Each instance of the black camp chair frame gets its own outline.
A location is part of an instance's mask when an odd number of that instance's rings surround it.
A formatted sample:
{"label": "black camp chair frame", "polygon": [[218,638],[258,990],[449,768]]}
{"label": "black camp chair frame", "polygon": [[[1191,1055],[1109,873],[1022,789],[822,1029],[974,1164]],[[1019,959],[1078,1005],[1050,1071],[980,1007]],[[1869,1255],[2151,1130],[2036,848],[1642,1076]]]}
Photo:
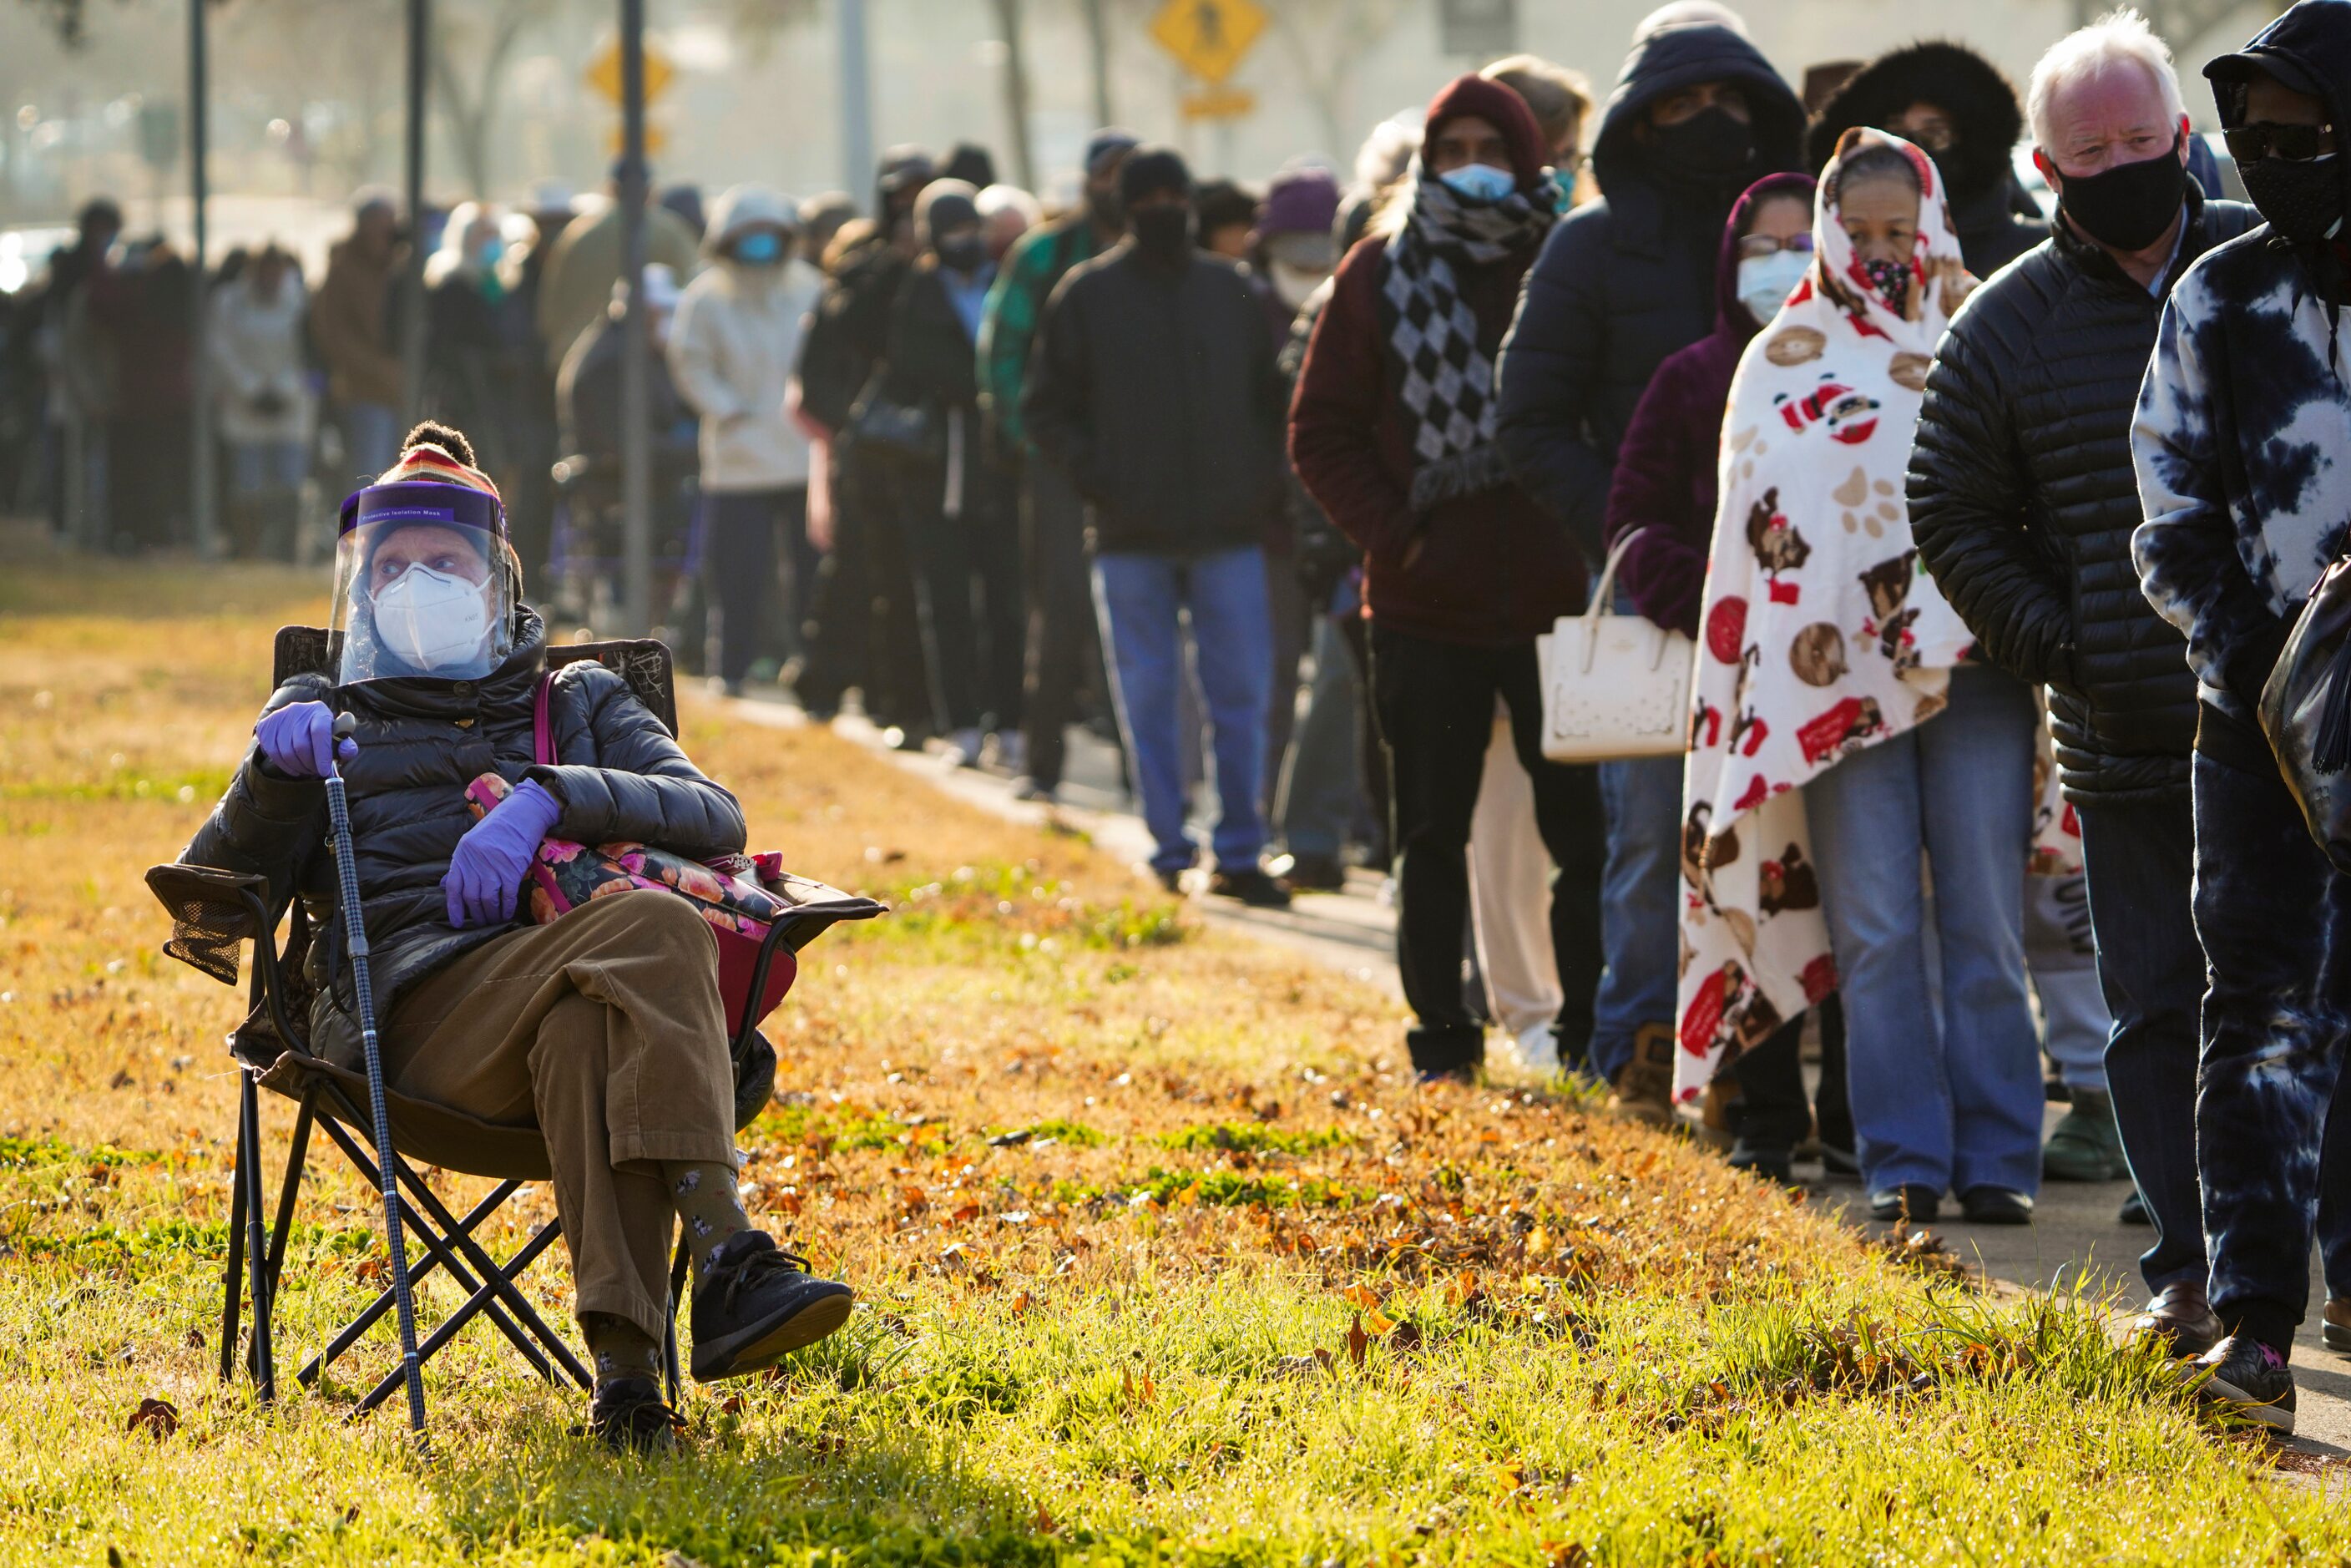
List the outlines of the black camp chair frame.
{"label": "black camp chair frame", "polygon": [[[297,1103],[296,1120],[272,1212],[260,1138],[259,1089],[266,1066],[239,1051],[244,1030],[231,1039],[240,1068],[236,1145],[223,1281],[219,1375],[233,1380],[241,1359],[261,1402],[276,1399],[275,1303],[313,1132],[323,1133],[380,1197],[389,1165],[406,1236],[420,1251],[410,1271],[412,1285],[440,1270],[468,1294],[419,1344],[421,1365],[478,1316],[488,1320],[537,1375],[591,1387],[591,1374],[520,1291],[517,1281],[560,1235],[560,1219],[545,1222],[503,1263],[475,1235],[526,1183],[502,1178],[462,1216],[455,1214],[398,1151],[373,1148],[371,1118],[337,1078],[319,1069],[305,1069],[288,1093]],[[196,966],[234,984],[234,945],[250,937],[256,951],[248,986],[253,1020],[266,1018],[280,1042],[298,1048],[306,1037],[288,1008],[283,957],[306,940],[306,916],[298,900],[273,910],[263,878],[176,863],[152,869],[149,884],[179,918],[193,904],[204,907],[213,936],[229,943],[228,974],[213,963]],[[806,883],[829,898],[812,899],[773,921],[755,963],[750,988],[729,1043],[734,1061],[746,1061],[758,1027],[757,1004],[778,951],[795,952],[833,924],[880,915],[882,904]],[[677,727],[668,650],[655,641],[549,646],[549,664],[594,658],[621,673],[673,735]],[[393,1308],[394,1293],[389,1285],[297,1372],[306,1388]],[[277,635],[277,682],[302,671],[330,666],[325,632],[290,626]],[[676,1404],[683,1382],[675,1326],[690,1255],[681,1239],[671,1271],[664,1352],[666,1396]],[[374,1408],[401,1386],[403,1372],[397,1364],[358,1402],[353,1417]],[[251,1326],[239,1356],[240,1322],[248,1310]],[[281,919],[288,925],[285,946],[276,940]]]}

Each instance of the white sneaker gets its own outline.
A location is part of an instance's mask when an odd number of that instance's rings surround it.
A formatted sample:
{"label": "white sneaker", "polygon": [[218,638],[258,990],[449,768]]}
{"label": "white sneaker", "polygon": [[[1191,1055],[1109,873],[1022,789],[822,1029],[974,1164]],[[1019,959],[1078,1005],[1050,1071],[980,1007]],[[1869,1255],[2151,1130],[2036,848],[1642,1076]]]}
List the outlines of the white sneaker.
{"label": "white sneaker", "polygon": [[956,766],[977,767],[981,759],[982,733],[976,726],[955,730],[949,737],[948,758]]}
{"label": "white sneaker", "polygon": [[1520,1065],[1529,1071],[1547,1075],[1558,1072],[1562,1065],[1553,1025],[1544,1023],[1530,1027],[1516,1037],[1516,1047]]}

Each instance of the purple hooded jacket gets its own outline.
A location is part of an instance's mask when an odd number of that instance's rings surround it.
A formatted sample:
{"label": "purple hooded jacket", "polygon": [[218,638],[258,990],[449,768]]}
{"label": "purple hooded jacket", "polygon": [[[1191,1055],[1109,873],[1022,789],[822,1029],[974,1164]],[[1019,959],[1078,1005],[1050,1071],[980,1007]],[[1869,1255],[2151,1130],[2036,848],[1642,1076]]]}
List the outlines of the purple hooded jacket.
{"label": "purple hooded jacket", "polygon": [[1637,404],[1620,444],[1607,504],[1604,536],[1609,547],[1635,528],[1649,531],[1625,552],[1616,580],[1642,614],[1660,625],[1696,637],[1718,501],[1717,461],[1722,419],[1740,357],[1759,329],[1737,297],[1738,244],[1758,203],[1767,198],[1794,196],[1812,207],[1816,183],[1807,174],[1782,173],[1765,177],[1742,194],[1729,215],[1717,265],[1718,319],[1712,333],[1664,360]]}

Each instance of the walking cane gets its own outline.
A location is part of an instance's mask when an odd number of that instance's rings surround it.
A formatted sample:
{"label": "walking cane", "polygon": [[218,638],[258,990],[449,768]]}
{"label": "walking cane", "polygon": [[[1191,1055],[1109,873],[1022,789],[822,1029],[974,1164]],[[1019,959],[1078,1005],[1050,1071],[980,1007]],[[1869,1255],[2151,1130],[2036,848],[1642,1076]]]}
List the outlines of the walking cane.
{"label": "walking cane", "polygon": [[[369,956],[345,788],[337,761],[325,779],[348,953],[352,968],[376,1147],[411,1427],[420,1437],[424,1432],[425,1417],[413,1301],[403,1239],[396,1168],[376,1026]],[[336,716],[333,728],[339,743],[356,730],[356,718],[346,712]]]}

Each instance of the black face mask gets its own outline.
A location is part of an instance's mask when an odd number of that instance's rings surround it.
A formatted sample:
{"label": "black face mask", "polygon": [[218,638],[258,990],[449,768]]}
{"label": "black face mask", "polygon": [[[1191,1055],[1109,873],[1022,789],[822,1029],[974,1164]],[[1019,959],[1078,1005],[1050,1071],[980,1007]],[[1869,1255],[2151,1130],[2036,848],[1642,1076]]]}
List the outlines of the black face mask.
{"label": "black face mask", "polygon": [[948,269],[967,275],[977,273],[987,260],[984,236],[973,234],[952,237],[939,242],[935,247],[941,265]]}
{"label": "black face mask", "polygon": [[1723,108],[1715,105],[1671,126],[1652,126],[1650,144],[1659,175],[1676,183],[1698,186],[1719,187],[1741,175],[1754,160],[1753,129]]}
{"label": "black face mask", "polygon": [[2061,202],[2065,214],[2090,238],[2116,251],[2137,252],[2154,244],[2180,213],[2185,195],[2185,171],[2178,158],[2179,145],[2177,136],[2170,149],[2154,159],[2117,165],[2091,176],[2064,176]]}
{"label": "black face mask", "polygon": [[2315,159],[2293,162],[2271,157],[2238,165],[2252,201],[2275,233],[2294,244],[2314,244],[2335,235],[2345,215],[2345,197],[2336,153]]}
{"label": "black face mask", "polygon": [[1128,224],[1139,248],[1155,260],[1173,264],[1185,258],[1193,246],[1192,214],[1188,205],[1151,207],[1128,213]]}

